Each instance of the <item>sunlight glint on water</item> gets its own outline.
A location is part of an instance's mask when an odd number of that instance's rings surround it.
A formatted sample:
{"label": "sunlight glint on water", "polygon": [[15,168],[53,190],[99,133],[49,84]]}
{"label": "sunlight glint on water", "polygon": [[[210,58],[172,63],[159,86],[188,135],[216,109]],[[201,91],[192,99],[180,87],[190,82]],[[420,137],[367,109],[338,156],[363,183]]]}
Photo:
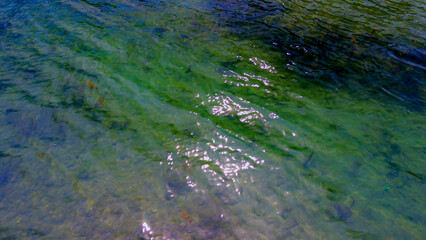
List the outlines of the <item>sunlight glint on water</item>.
{"label": "sunlight glint on water", "polygon": [[421,1],[386,1],[354,3],[346,1],[141,1],[135,0],[85,1],[7,1],[0,2],[0,156],[0,238],[9,239],[425,239],[425,197],[424,62],[425,12]]}

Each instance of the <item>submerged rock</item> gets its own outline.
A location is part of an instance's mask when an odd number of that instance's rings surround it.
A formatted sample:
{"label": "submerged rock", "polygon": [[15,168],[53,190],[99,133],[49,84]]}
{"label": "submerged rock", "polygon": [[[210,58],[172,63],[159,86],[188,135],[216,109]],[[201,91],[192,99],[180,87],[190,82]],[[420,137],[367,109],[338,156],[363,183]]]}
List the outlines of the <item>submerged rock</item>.
{"label": "submerged rock", "polygon": [[151,31],[155,34],[164,35],[162,34],[171,30],[164,28],[160,27],[156,27]]}
{"label": "submerged rock", "polygon": [[333,206],[336,212],[335,216],[338,220],[345,221],[349,219],[352,215],[352,211],[351,208],[347,207],[342,204],[334,204]]}
{"label": "submerged rock", "polygon": [[342,203],[337,203],[333,204],[333,209],[329,210],[326,211],[326,213],[330,218],[334,220],[346,222],[347,221],[352,217],[353,213],[352,214],[352,209],[355,203],[355,200],[352,196],[352,201],[350,205],[348,206],[346,206]]}

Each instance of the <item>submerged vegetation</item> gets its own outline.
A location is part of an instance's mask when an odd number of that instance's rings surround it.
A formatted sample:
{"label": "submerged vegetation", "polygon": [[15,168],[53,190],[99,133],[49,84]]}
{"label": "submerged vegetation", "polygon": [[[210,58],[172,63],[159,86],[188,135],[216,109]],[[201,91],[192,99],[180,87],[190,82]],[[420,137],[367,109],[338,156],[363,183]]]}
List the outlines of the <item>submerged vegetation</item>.
{"label": "submerged vegetation", "polygon": [[424,97],[425,55],[425,11],[423,1],[372,1],[354,2],[341,0],[311,1],[254,0],[168,1],[111,0],[98,2],[91,0],[29,1],[23,2],[8,0],[0,2],[0,168],[0,239],[424,239],[425,159]]}

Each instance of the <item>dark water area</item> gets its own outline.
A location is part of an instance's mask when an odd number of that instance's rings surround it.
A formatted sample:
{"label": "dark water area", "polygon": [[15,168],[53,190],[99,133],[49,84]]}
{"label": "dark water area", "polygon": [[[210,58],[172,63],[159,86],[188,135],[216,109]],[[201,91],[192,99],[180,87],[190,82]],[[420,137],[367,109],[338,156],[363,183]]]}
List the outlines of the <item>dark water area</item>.
{"label": "dark water area", "polygon": [[283,53],[275,61],[282,67],[287,68],[311,82],[334,88],[352,89],[360,84],[374,95],[384,94],[396,98],[396,102],[406,102],[405,106],[417,109],[424,109],[424,85],[426,50],[424,45],[425,41],[424,28],[424,14],[418,14],[424,12],[424,3],[418,2],[397,1],[393,2],[385,1],[370,1],[363,4],[355,4],[350,1],[325,2],[311,1],[218,1],[211,3],[212,10],[217,18],[217,22],[230,28],[232,33],[243,39],[259,40],[273,51]]}
{"label": "dark water area", "polygon": [[425,186],[425,68],[426,4],[422,1],[306,1],[258,0],[198,1],[88,0],[32,1],[2,0],[0,6],[0,239],[426,239]]}

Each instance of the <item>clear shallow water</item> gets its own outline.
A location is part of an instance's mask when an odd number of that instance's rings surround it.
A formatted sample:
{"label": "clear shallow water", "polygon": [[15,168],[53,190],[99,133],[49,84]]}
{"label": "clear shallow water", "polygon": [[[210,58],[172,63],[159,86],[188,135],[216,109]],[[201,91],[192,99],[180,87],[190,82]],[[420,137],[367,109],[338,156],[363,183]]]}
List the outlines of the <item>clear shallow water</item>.
{"label": "clear shallow water", "polygon": [[423,1],[385,1],[357,3],[346,1],[169,1],[38,1],[24,2],[6,0],[1,3],[0,34],[0,237],[4,239],[397,239],[425,239],[425,163],[424,96],[425,10]]}

